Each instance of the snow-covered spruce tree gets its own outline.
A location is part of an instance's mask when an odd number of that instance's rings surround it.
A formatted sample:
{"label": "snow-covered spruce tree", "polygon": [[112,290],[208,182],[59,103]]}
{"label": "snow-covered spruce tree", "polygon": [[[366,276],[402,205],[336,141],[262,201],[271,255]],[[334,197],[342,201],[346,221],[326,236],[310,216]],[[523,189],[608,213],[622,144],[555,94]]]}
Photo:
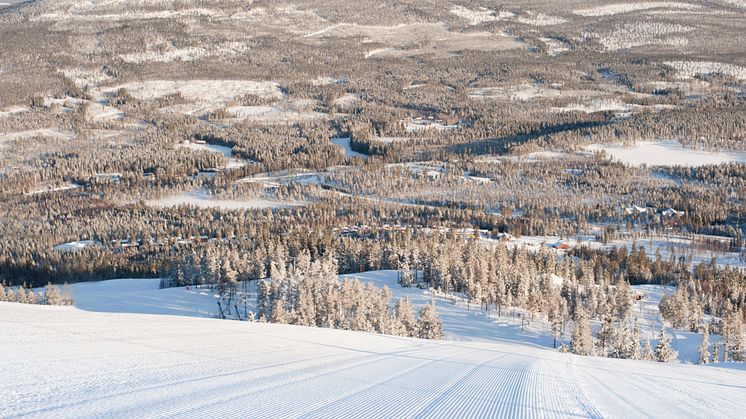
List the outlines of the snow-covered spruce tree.
{"label": "snow-covered spruce tree", "polygon": [[551,332],[553,340],[553,348],[557,348],[557,340],[562,337],[565,325],[565,307],[564,300],[560,297],[559,293],[555,291],[550,299],[549,305],[550,304],[548,316],[548,320],[551,326]]}
{"label": "snow-covered spruce tree", "polygon": [[62,305],[62,296],[60,291],[58,287],[50,283],[46,285],[45,289],[44,298],[46,305]]}
{"label": "snow-covered spruce tree", "polygon": [[436,312],[434,301],[431,301],[430,303],[422,307],[419,314],[419,318],[417,324],[417,337],[424,339],[440,339],[442,336],[442,323]]}
{"label": "snow-covered spruce tree", "polygon": [[399,277],[400,283],[402,287],[409,287],[413,285],[415,281],[415,277],[414,272],[411,268],[408,259],[405,258],[399,269]]}
{"label": "snow-covered spruce tree", "polygon": [[272,303],[270,295],[270,285],[268,281],[263,280],[259,280],[258,284],[257,299],[257,306],[258,310],[257,315],[257,319],[261,321],[268,321],[271,315],[271,311]]}
{"label": "snow-covered spruce tree", "polygon": [[220,274],[218,280],[218,290],[221,300],[225,302],[229,315],[232,308],[231,303],[235,295],[238,283],[237,281],[238,277],[238,273],[234,268],[228,258],[225,258],[222,263],[220,269]]}
{"label": "snow-covered spruce tree", "polygon": [[672,349],[671,344],[671,340],[666,334],[664,329],[662,329],[660,339],[658,344],[655,349],[654,355],[657,362],[664,362],[669,363],[678,361],[678,353]]}
{"label": "snow-covered spruce tree", "polygon": [[712,363],[716,364],[719,363],[720,359],[719,352],[719,347],[718,343],[714,342],[713,344],[712,357]]}
{"label": "snow-covered spruce tree", "polygon": [[615,329],[613,341],[608,356],[613,358],[630,359],[639,359],[639,340],[636,339],[634,333],[629,328],[628,323],[623,323]]}
{"label": "snow-covered spruce tree", "polygon": [[698,356],[699,358],[698,363],[704,365],[710,363],[709,340],[709,331],[705,330],[703,335],[703,339],[699,349]]}
{"label": "snow-covered spruce tree", "polygon": [[272,323],[284,324],[289,323],[290,318],[289,314],[285,311],[285,301],[281,299],[277,299],[273,301],[272,305],[270,321]]}
{"label": "snow-covered spruce tree", "polygon": [[36,304],[40,301],[40,297],[35,294],[32,288],[28,288],[26,292],[27,292],[26,301],[27,304]]}
{"label": "snow-covered spruce tree", "polygon": [[405,299],[398,299],[394,307],[394,314],[396,333],[394,333],[401,336],[416,337],[417,335],[417,323],[415,319],[413,308],[409,300],[405,298]]}
{"label": "snow-covered spruce tree", "polygon": [[590,325],[583,308],[581,304],[576,304],[575,325],[572,335],[571,342],[571,349],[572,353],[580,355],[592,355],[592,341]]}
{"label": "snow-covered spruce tree", "polygon": [[3,283],[0,283],[0,302],[8,301],[7,300],[7,298],[5,286]]}
{"label": "snow-covered spruce tree", "polygon": [[655,359],[655,355],[652,349],[652,348],[649,336],[648,338],[646,338],[645,344],[642,355],[642,359],[646,361],[654,361]]}
{"label": "snow-covered spruce tree", "polygon": [[596,354],[599,356],[608,356],[610,348],[614,345],[615,334],[615,330],[613,325],[611,316],[607,315],[601,322],[599,329],[596,336],[597,339],[596,344]]}
{"label": "snow-covered spruce tree", "polygon": [[726,342],[725,353],[729,360],[739,362],[746,361],[746,344],[744,341],[744,329],[740,311],[736,311],[734,310],[726,315],[723,322],[723,336]]}

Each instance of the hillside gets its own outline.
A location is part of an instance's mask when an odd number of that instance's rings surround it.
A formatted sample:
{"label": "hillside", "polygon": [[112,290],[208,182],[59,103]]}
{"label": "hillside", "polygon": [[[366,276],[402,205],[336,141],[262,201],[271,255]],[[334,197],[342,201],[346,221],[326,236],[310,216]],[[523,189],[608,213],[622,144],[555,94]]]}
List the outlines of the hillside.
{"label": "hillside", "polygon": [[196,318],[150,315],[91,313],[74,308],[0,303],[0,369],[4,374],[0,386],[0,416],[67,417],[213,417],[222,416],[285,417],[339,417],[362,416],[396,417],[509,416],[555,417],[636,417],[640,416],[695,417],[738,417],[746,408],[746,371],[729,369],[580,357],[511,343],[439,342],[334,330]]}
{"label": "hillside", "polygon": [[[432,299],[443,324],[444,339],[453,341],[496,342],[500,343],[511,342],[552,350],[553,344],[549,325],[545,316],[538,316],[531,322],[527,322],[521,327],[521,316],[526,311],[515,308],[505,308],[500,318],[493,307],[489,313],[471,304],[460,294],[447,296],[430,290],[413,287],[404,288],[397,284],[397,271],[371,271],[348,275],[340,275],[341,279],[357,279],[379,287],[388,286],[394,299],[407,298],[417,311]],[[114,313],[162,314],[195,317],[219,318],[218,304],[219,296],[208,288],[186,287],[159,289],[160,279],[138,279],[121,279],[73,284],[70,289],[77,308],[88,311]],[[649,338],[653,347],[658,344],[662,321],[658,306],[663,295],[673,293],[676,288],[663,286],[645,285],[633,287],[635,291],[643,296],[642,300],[633,304],[632,317],[639,325],[642,339]],[[672,346],[679,353],[679,362],[696,362],[702,334],[666,327]],[[249,286],[249,297],[247,309],[256,313],[256,299],[255,284]],[[558,343],[569,344],[571,328],[568,328]],[[720,342],[719,336],[711,335],[710,342]],[[599,321],[593,321],[593,330],[598,331]]]}

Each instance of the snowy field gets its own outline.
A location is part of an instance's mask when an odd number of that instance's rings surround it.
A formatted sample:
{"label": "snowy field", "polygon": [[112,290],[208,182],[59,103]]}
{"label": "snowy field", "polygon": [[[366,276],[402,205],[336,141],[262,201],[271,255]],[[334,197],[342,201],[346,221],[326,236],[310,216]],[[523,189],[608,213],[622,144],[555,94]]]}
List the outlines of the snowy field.
{"label": "snowy field", "polygon": [[334,144],[343,148],[346,156],[352,158],[357,157],[362,158],[366,158],[369,156],[352,150],[350,143],[351,139],[348,137],[344,138],[332,138],[331,141]]}
{"label": "snowy field", "polygon": [[741,154],[721,152],[711,152],[685,148],[678,142],[669,140],[657,142],[639,142],[630,148],[622,145],[592,145],[587,148],[591,151],[604,151],[614,159],[630,165],[677,165],[693,167],[710,164],[718,164],[730,162],[746,162],[746,154]]}
{"label": "snowy field", "polygon": [[[354,274],[344,275],[340,278],[354,278],[371,283],[379,287],[389,286],[394,300],[407,297],[417,311],[433,299],[443,324],[444,340],[474,342],[515,343],[552,351],[553,344],[547,321],[540,316],[522,327],[521,310],[503,308],[502,317],[498,317],[494,307],[488,312],[468,302],[460,296],[433,295],[431,291],[415,287],[403,288],[397,282],[397,271],[373,271]],[[159,314],[214,318],[219,317],[218,296],[208,288],[188,287],[159,289],[160,279],[151,279],[122,279],[72,284],[70,288],[71,295],[77,308],[88,311],[111,313]],[[634,303],[632,315],[638,321],[642,338],[650,338],[653,348],[657,343],[663,321],[657,308],[662,296],[676,291],[673,287],[651,285],[633,286],[634,291],[643,295],[642,301]],[[682,363],[697,361],[697,351],[702,339],[701,334],[667,328],[667,334],[672,340],[672,347],[679,352],[679,359]],[[250,298],[247,310],[256,312],[255,299],[255,287],[253,283],[249,286]],[[571,329],[569,325],[564,337],[559,342],[569,344]],[[719,342],[719,336],[711,335],[710,342]],[[593,322],[594,330],[598,328],[598,322]]]}
{"label": "snowy field", "polygon": [[746,409],[746,371],[719,368],[580,357],[509,343],[429,341],[356,332],[293,326],[159,315],[92,313],[69,307],[0,303],[0,371],[0,417],[225,417],[229,416],[274,417],[593,417],[739,417]]}
{"label": "snowy field", "polygon": [[146,201],[146,204],[156,207],[176,207],[182,205],[188,205],[202,208],[241,209],[255,209],[278,208],[283,208],[292,206],[303,205],[303,202],[291,201],[278,201],[259,198],[235,199],[221,199],[208,196],[204,191],[197,190],[183,192],[170,196]]}

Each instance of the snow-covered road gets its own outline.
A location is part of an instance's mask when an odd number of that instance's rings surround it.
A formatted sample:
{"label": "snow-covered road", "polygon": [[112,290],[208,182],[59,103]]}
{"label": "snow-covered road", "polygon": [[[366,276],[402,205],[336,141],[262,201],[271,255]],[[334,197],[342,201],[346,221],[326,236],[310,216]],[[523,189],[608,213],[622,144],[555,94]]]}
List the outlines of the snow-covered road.
{"label": "snow-covered road", "polygon": [[160,315],[85,312],[75,308],[0,303],[0,416],[67,417],[384,417],[601,417],[738,417],[746,411],[746,370],[579,357],[514,343],[428,341],[337,330]]}

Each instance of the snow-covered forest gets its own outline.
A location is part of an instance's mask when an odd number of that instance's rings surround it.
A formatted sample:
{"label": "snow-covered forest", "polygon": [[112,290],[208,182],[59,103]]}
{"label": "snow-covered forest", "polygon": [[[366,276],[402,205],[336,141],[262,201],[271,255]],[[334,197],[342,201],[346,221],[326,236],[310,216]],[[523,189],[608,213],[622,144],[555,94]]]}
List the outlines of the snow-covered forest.
{"label": "snow-covered forest", "polygon": [[746,11],[742,1],[492,1],[210,0],[0,0],[0,372],[0,416],[274,417],[615,416],[737,417],[744,411],[746,349]]}

